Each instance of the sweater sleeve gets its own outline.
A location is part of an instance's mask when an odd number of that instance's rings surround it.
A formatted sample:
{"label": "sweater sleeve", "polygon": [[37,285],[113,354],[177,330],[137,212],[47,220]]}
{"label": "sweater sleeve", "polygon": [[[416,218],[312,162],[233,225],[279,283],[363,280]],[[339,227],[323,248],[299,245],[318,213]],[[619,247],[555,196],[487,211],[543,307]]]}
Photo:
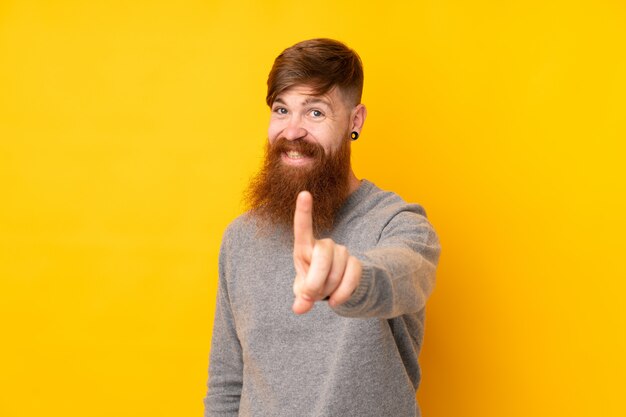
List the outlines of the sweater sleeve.
{"label": "sweater sleeve", "polygon": [[362,275],[360,283],[349,300],[334,309],[337,314],[347,317],[358,317],[362,318],[377,317],[386,319],[420,311],[424,306],[434,287],[436,270],[441,248],[437,234],[425,216],[412,211],[401,211],[391,218],[382,230],[378,244],[374,247],[361,253],[351,253],[362,263]]}
{"label": "sweater sleeve", "polygon": [[236,332],[235,323],[229,299],[226,276],[229,272],[223,245],[220,252],[219,267],[219,279],[210,356],[208,387],[208,391],[204,401],[205,408],[204,417],[222,417],[238,415],[243,379],[243,372],[242,349]]}

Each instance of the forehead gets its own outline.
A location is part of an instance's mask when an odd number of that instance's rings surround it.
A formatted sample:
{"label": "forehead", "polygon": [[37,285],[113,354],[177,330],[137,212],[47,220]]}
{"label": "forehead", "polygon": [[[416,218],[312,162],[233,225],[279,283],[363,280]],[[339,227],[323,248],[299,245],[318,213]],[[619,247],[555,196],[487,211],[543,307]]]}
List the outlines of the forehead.
{"label": "forehead", "polygon": [[324,104],[332,108],[335,108],[342,104],[341,97],[341,93],[338,88],[333,88],[328,92],[324,94],[316,94],[311,86],[304,85],[296,85],[285,90],[277,96],[274,102],[277,103],[297,105],[301,105],[305,106],[313,103],[318,104]]}

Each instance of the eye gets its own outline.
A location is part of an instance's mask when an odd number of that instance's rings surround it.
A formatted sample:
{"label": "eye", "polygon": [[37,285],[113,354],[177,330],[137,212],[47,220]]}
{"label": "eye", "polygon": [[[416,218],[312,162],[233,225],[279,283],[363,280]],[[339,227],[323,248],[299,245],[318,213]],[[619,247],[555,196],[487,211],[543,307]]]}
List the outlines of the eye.
{"label": "eye", "polygon": [[315,118],[319,118],[324,116],[323,112],[322,112],[319,110],[315,109],[311,111],[311,115]]}
{"label": "eye", "polygon": [[277,113],[281,115],[284,115],[288,113],[287,109],[283,107],[277,107],[273,110],[276,114]]}

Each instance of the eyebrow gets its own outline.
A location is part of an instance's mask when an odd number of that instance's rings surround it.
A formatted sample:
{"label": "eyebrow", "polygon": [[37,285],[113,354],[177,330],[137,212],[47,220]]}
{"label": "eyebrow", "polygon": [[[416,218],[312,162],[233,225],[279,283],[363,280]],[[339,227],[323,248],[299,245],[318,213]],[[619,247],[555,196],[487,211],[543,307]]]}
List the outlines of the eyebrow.
{"label": "eyebrow", "polygon": [[[307,105],[320,103],[325,105],[330,108],[332,108],[331,104],[326,100],[322,98],[313,96],[304,100],[302,103],[303,106],[307,106]],[[285,105],[286,105],[286,102],[280,98],[276,98],[273,103],[279,103]]]}
{"label": "eyebrow", "polygon": [[330,107],[330,103],[326,100],[319,97],[308,97],[303,103],[303,105],[315,104],[320,103],[324,104],[329,107]]}

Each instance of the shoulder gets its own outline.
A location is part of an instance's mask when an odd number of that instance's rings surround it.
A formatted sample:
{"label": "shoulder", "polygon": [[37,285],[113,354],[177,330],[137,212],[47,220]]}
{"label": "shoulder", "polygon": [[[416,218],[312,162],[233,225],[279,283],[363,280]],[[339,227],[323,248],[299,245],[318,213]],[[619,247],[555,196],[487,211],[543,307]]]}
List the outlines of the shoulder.
{"label": "shoulder", "polygon": [[422,205],[415,203],[409,203],[396,193],[391,191],[383,190],[370,181],[363,180],[361,187],[355,193],[359,192],[354,201],[352,207],[349,207],[350,211],[359,216],[373,217],[374,216],[390,219],[402,213],[411,217],[426,219],[427,216],[426,211]]}
{"label": "shoulder", "polygon": [[372,212],[374,221],[368,218],[368,222],[378,223],[380,228],[377,242],[377,246],[402,246],[410,248],[417,252],[427,255],[429,259],[438,259],[440,248],[439,237],[434,227],[427,218],[425,209],[422,205],[415,203],[408,203],[396,193],[382,190],[372,184],[372,190],[365,206],[367,211],[365,216]]}
{"label": "shoulder", "polygon": [[250,222],[250,217],[248,213],[244,213],[231,221],[225,229],[223,233],[219,251],[219,263],[220,271],[230,276],[230,273],[241,258],[245,257],[245,253],[249,251],[249,246],[253,240],[254,230]]}
{"label": "shoulder", "polygon": [[391,236],[410,235],[422,235],[433,230],[426,217],[426,212],[420,204],[408,203],[396,193],[382,189],[367,180],[363,180],[360,187],[349,197],[340,214],[338,223],[334,235],[338,241],[348,243],[356,250],[365,250],[376,245]]}
{"label": "shoulder", "polygon": [[224,231],[222,238],[222,246],[227,247],[233,245],[238,246],[251,239],[256,234],[257,226],[253,216],[249,212],[245,212],[230,222]]}
{"label": "shoulder", "polygon": [[223,234],[221,247],[222,251],[234,252],[249,255],[256,252],[279,251],[283,250],[285,245],[291,242],[292,237],[290,229],[269,224],[269,225],[252,213],[248,211],[235,218],[226,228]]}

